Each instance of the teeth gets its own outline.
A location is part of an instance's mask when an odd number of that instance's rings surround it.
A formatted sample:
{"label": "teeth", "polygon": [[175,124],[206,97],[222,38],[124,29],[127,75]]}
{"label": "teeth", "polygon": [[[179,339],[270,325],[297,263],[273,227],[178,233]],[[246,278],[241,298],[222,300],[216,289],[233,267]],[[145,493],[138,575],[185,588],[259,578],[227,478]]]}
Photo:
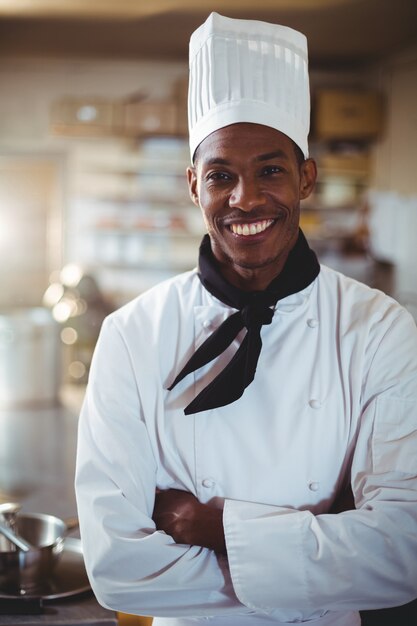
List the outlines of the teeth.
{"label": "teeth", "polygon": [[250,235],[254,235],[264,231],[274,222],[271,219],[249,224],[231,224],[231,229],[234,234],[246,236]]}

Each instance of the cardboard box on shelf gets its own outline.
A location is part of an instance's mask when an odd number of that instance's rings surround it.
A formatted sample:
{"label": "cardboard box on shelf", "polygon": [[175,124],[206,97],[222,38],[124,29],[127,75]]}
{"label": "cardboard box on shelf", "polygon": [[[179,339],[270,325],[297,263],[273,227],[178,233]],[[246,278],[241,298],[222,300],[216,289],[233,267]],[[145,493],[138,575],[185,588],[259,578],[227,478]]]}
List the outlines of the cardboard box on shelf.
{"label": "cardboard box on shelf", "polygon": [[328,153],[320,156],[318,160],[319,175],[330,174],[334,174],[347,175],[356,178],[366,178],[370,175],[371,169],[371,159],[369,154],[365,153],[352,154],[344,153],[337,154],[333,153]]}
{"label": "cardboard box on shelf", "polygon": [[128,135],[169,135],[177,133],[177,107],[175,101],[145,101],[126,104],[124,111],[124,133]]}
{"label": "cardboard box on shelf", "polygon": [[188,94],[189,75],[188,73],[178,78],[174,83],[172,95],[175,100],[187,102]]}
{"label": "cardboard box on shelf", "polygon": [[177,133],[181,136],[188,136],[188,82],[189,78],[187,73],[186,75],[182,76],[176,80],[173,87],[172,96],[177,106]]}
{"label": "cardboard box on shelf", "polygon": [[188,117],[187,100],[183,101],[178,101],[177,106],[177,131],[178,135],[183,136],[188,136]]}
{"label": "cardboard box on shelf", "polygon": [[383,102],[381,94],[373,91],[330,89],[324,89],[317,92],[314,99],[313,122],[314,134],[319,139],[337,139],[342,140],[346,139],[357,140],[377,138],[381,133],[383,128]]}
{"label": "cardboard box on shelf", "polygon": [[121,128],[123,121],[123,106],[121,103],[93,97],[84,99],[74,98],[67,98],[54,103],[51,110],[51,130],[54,134],[73,135],[112,135],[117,133]]}

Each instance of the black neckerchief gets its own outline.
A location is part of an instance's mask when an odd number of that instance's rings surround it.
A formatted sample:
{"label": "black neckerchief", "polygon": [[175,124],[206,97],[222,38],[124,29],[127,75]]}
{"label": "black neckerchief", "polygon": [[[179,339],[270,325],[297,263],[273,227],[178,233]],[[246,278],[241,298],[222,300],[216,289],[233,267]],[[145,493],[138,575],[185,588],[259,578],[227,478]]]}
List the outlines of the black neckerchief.
{"label": "black neckerchief", "polygon": [[262,345],[260,333],[262,325],[271,323],[277,301],[304,289],[315,280],[321,268],[314,251],[310,249],[301,229],[297,241],[289,254],[283,270],[263,291],[246,292],[230,284],[220,273],[218,264],[212,252],[209,236],[205,235],[200,246],[199,259],[199,277],[202,284],[211,294],[224,303],[238,310],[224,321],[195,352],[168,389],[170,390],[187,375],[205,365],[224,352],[244,327],[248,330],[241,344],[231,360],[215,379],[207,385],[185,409],[184,414],[191,414],[227,405],[239,399],[248,385],[253,381]]}

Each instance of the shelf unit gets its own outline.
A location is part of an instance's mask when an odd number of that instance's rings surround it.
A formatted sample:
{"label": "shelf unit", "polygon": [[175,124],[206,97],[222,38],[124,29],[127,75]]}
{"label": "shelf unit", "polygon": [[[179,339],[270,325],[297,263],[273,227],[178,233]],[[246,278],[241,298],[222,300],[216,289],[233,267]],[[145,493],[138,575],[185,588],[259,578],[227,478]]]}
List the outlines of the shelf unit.
{"label": "shelf unit", "polygon": [[95,276],[100,286],[117,307],[163,279],[195,267],[197,260],[199,243],[204,233],[204,224],[200,213],[189,198],[185,171],[189,162],[188,143],[177,137],[153,137],[135,141],[110,139],[105,147],[102,139],[75,154],[72,168],[71,203],[67,228],[67,259],[75,260]]}

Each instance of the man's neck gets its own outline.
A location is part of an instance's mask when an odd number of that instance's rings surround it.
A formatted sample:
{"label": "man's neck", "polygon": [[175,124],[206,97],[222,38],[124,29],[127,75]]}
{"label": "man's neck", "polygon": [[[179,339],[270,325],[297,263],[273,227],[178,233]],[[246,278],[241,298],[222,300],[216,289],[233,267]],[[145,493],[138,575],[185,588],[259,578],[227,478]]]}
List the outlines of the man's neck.
{"label": "man's neck", "polygon": [[249,268],[237,266],[232,266],[228,263],[223,264],[219,262],[219,269],[224,278],[232,285],[243,291],[262,291],[266,289],[273,279],[279,275],[285,265],[288,255],[283,258],[278,260],[273,272],[271,271],[271,267]]}

